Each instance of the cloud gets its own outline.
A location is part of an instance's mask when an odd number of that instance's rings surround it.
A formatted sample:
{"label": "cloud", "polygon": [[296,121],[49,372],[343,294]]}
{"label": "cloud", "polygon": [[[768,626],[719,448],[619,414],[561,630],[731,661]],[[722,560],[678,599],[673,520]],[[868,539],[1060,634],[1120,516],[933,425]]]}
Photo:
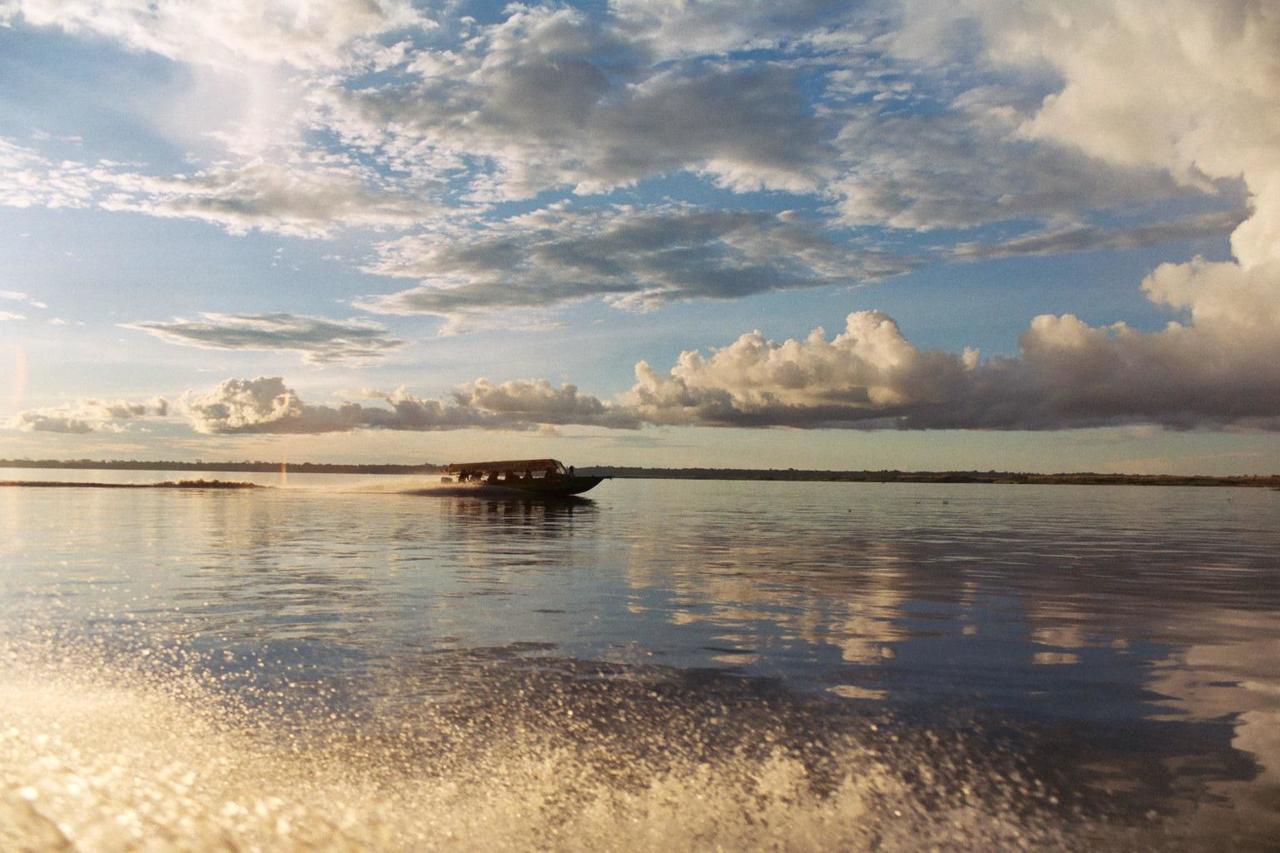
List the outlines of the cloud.
{"label": "cloud", "polygon": [[491,413],[495,416],[513,418],[523,422],[557,425],[582,424],[615,428],[633,429],[639,426],[639,420],[625,409],[602,402],[597,398],[579,393],[577,386],[566,384],[556,388],[546,379],[510,381],[496,385],[483,378],[455,390],[454,398],[458,405],[473,410]]}
{"label": "cloud", "polygon": [[87,165],[74,163],[54,163],[35,150],[0,136],[0,205],[12,207],[84,208],[92,203],[95,185]]}
{"label": "cloud", "polygon": [[1050,430],[1140,424],[1180,429],[1211,428],[1280,429],[1280,296],[1274,286],[1277,264],[1246,269],[1235,263],[1196,260],[1189,264],[1164,264],[1144,280],[1142,288],[1151,301],[1185,316],[1157,331],[1144,332],[1121,323],[1092,327],[1071,314],[1037,316],[1020,338],[1018,355],[983,360],[975,349],[958,353],[920,349],[909,341],[891,317],[879,311],[851,312],[842,331],[829,339],[823,330],[777,344],[755,331],[707,354],[687,350],[665,374],[642,362],[636,365],[634,386],[612,403],[542,379],[496,383],[481,379],[460,387],[446,400],[421,399],[404,391],[367,393],[384,405],[349,403],[333,406],[306,404],[279,379],[229,380],[208,394],[189,396],[183,405],[196,430],[212,433],[267,432],[327,432],[369,428],[416,430],[532,428],[537,425],[578,424],[614,428],[661,425],[827,429],[947,429]]}
{"label": "cloud", "polygon": [[254,229],[310,238],[331,236],[338,227],[405,227],[424,222],[438,212],[440,206],[421,197],[420,192],[350,163],[335,159],[324,162],[280,163],[258,159],[241,166],[218,166],[189,175],[157,177],[103,168],[91,172],[98,188],[97,205],[106,210],[136,212],[158,217],[195,219],[215,224],[234,234],[242,234]]}
{"label": "cloud", "polygon": [[423,313],[459,315],[504,308],[543,307],[596,297],[621,306],[651,306],[692,299],[732,299],[771,291],[865,282],[899,274],[919,265],[922,260],[874,250],[842,247],[816,224],[787,214],[675,207],[652,209],[622,208],[580,212],[551,207],[487,229],[444,240],[432,235],[404,238],[380,246],[380,258],[366,269],[377,274],[423,279],[417,288],[357,302],[359,308],[384,313]]}
{"label": "cloud", "polygon": [[202,313],[199,320],[150,321],[124,324],[124,328],[144,331],[170,343],[207,349],[226,350],[288,351],[301,353],[304,361],[317,364],[372,361],[381,358],[404,343],[376,323],[355,319],[340,321],[316,317],[283,313],[257,315]]}
{"label": "cloud", "polygon": [[19,313],[6,311],[0,311],[0,322],[9,321],[18,321],[26,319],[25,315]]}
{"label": "cloud", "polygon": [[[307,403],[280,378],[229,379],[208,392],[185,394],[179,408],[197,431],[208,434],[341,432],[363,429],[430,431],[469,429],[521,430],[568,424],[628,429],[647,424],[715,427],[835,429],[952,429],[1053,430],[1146,423],[1175,429],[1220,428],[1280,430],[1280,297],[1275,286],[1280,262],[1252,267],[1197,259],[1189,264],[1163,264],[1142,282],[1148,299],[1185,316],[1160,330],[1146,333],[1121,323],[1092,327],[1071,314],[1037,316],[1020,338],[1018,356],[983,359],[975,349],[957,353],[920,349],[907,340],[892,317],[877,311],[851,312],[842,331],[830,339],[818,328],[803,339],[777,343],[754,331],[709,354],[687,350],[665,374],[640,361],[634,386],[615,401],[604,401],[569,384],[557,387],[544,379],[468,382],[443,399],[420,398],[403,390],[364,393],[378,404],[348,402],[332,405]],[[10,428],[80,432],[121,428],[121,422],[168,411],[162,401],[150,405],[88,401],[74,406],[23,413],[10,422]]]}
{"label": "cloud", "polygon": [[[196,70],[183,114],[212,112],[211,125],[191,134],[198,150],[220,141],[229,154],[165,176],[135,165],[61,161],[0,139],[0,204],[90,207],[207,221],[238,235],[256,229],[305,237],[336,237],[343,229],[394,229],[418,234],[390,247],[374,269],[398,276],[459,237],[459,220],[502,215],[495,203],[550,194],[600,194],[674,173],[736,193],[776,191],[797,195],[829,227],[809,229],[847,248],[853,280],[875,279],[878,266],[912,266],[867,249],[871,226],[913,230],[969,228],[993,222],[1099,221],[1097,211],[1149,209],[1149,202],[1178,195],[1234,195],[1243,171],[1235,155],[1260,163],[1275,146],[1265,99],[1267,26],[1245,0],[1175,17],[1153,2],[1146,31],[1116,3],[1087,0],[1097,14],[1056,17],[1045,3],[859,4],[812,0],[790,3],[621,0],[591,10],[551,4],[511,4],[484,23],[455,12],[430,21],[404,0],[243,2],[110,0],[88,4],[7,0],[0,15],[167,56]],[[491,296],[498,306],[554,303],[556,289],[596,296],[650,290],[645,271],[605,276],[597,291],[553,269],[511,289],[447,256],[457,279],[369,303],[382,310],[458,313]],[[1040,253],[1159,239],[1160,225],[1027,234],[991,251]],[[706,285],[657,283],[658,301],[706,290],[731,298],[772,288],[750,275],[791,280],[777,260],[769,270],[711,269]],[[521,228],[510,219],[462,234],[458,253],[541,239],[498,233]],[[1167,58],[1194,97],[1172,104],[1157,73]],[[1248,124],[1230,155],[1209,156],[1206,137]],[[1128,38],[1138,45],[1142,66],[1116,47]],[[1201,68],[1217,50],[1225,68]],[[968,240],[958,253],[984,251]],[[1219,118],[1199,124],[1200,110]]]}
{"label": "cloud", "polygon": [[149,417],[164,417],[169,414],[170,404],[163,398],[155,398],[145,403],[88,399],[61,406],[21,412],[6,422],[7,428],[30,432],[47,432],[81,434],[100,431],[115,432],[124,432],[126,423]]}
{"label": "cloud", "polygon": [[185,62],[197,62],[236,68],[246,61],[265,64],[283,63],[305,69],[339,66],[349,62],[352,44],[388,31],[413,26],[430,26],[430,22],[401,0],[210,0],[102,0],[90,3],[69,3],[58,0],[6,0],[0,7],[0,22],[9,23],[18,20],[35,27],[55,27],[71,34],[90,34],[115,40],[134,50],[147,51]]}
{"label": "cloud", "polygon": [[809,107],[797,72],[783,64],[658,63],[643,44],[583,12],[567,8],[512,6],[508,18],[485,28],[454,49],[420,51],[408,67],[419,79],[365,87],[335,87],[316,95],[326,110],[324,121],[349,143],[384,152],[394,160],[442,160],[449,165],[483,157],[493,168],[475,170],[466,176],[473,198],[524,199],[550,188],[572,188],[581,193],[595,193],[666,173],[688,170],[703,173],[720,185],[737,190],[766,188],[813,192],[828,173],[824,123]]}
{"label": "cloud", "polygon": [[35,298],[24,292],[5,290],[0,290],[0,300],[16,302],[39,309],[45,309],[49,306],[43,302]]}
{"label": "cloud", "polygon": [[[0,137],[0,205],[18,207],[89,208],[209,222],[237,235],[259,230],[307,238],[332,237],[339,228],[403,228],[435,222],[442,214],[441,204],[432,200],[432,182],[385,175],[338,155],[284,154],[280,160],[256,158],[237,165],[218,165],[189,174],[147,175],[106,160],[90,163],[49,159],[37,151]],[[465,218],[466,210],[453,210],[453,219]]]}
{"label": "cloud", "polygon": [[181,405],[195,430],[211,434],[268,433],[321,433],[368,429],[435,431],[475,428],[525,430],[544,424],[574,424],[617,427],[635,427],[634,419],[593,397],[581,395],[573,385],[557,388],[544,380],[513,381],[495,385],[482,379],[458,389],[448,401],[419,398],[401,389],[393,392],[366,392],[366,396],[381,400],[385,407],[346,402],[333,406],[307,404],[277,376],[254,379],[228,379],[209,392],[186,395]]}
{"label": "cloud", "polygon": [[[976,350],[958,354],[918,349],[906,339],[890,316],[872,310],[849,314],[845,330],[829,341],[820,328],[804,339],[773,343],[755,331],[706,356],[696,351],[684,352],[669,373],[661,374],[642,361],[636,368],[636,383],[623,401],[648,423],[749,427],[951,429],[1064,429],[1138,423],[1184,428],[1236,426],[1280,430],[1280,338],[1273,333],[1280,321],[1280,300],[1241,277],[1238,266],[1199,261],[1189,266],[1164,265],[1149,277],[1143,287],[1154,300],[1176,307],[1191,307],[1191,324],[1171,323],[1160,332],[1144,333],[1120,323],[1093,328],[1071,315],[1039,315],[1020,339],[1020,355],[981,361]],[[1240,299],[1241,290],[1250,290],[1251,300]]]}
{"label": "cloud", "polygon": [[973,259],[1052,254],[1067,252],[1132,249],[1169,242],[1226,236],[1244,220],[1247,214],[1236,211],[1221,211],[1176,220],[1109,230],[1099,226],[1082,225],[1030,234],[997,244],[959,243],[954,248],[954,255]]}
{"label": "cloud", "polygon": [[[1190,0],[1093,0],[1064,11],[1060,4],[1045,1],[964,3],[955,14],[972,17],[982,29],[988,63],[1020,71],[1049,68],[1061,82],[1022,121],[1018,133],[1025,139],[1070,147],[1119,169],[1162,169],[1186,187],[1205,188],[1213,182],[1241,180],[1248,194],[1250,214],[1230,235],[1234,262],[1163,265],[1144,281],[1143,288],[1152,300],[1190,313],[1191,326],[1176,324],[1158,335],[1136,338],[1150,345],[1138,352],[1127,346],[1115,355],[1152,360],[1158,345],[1165,364],[1178,363],[1187,374],[1160,376],[1155,391],[1163,385],[1195,392],[1199,401],[1186,400],[1185,409],[1210,408],[1231,419],[1231,412],[1275,413],[1274,341],[1280,340],[1280,114],[1275,108],[1275,92],[1280,89],[1280,68],[1274,60],[1280,39],[1280,17],[1268,0],[1232,0],[1208,5]],[[1142,399],[1155,392],[1123,384],[1105,393],[1135,392]],[[939,14],[935,7],[917,4],[911,9],[923,19]]]}
{"label": "cloud", "polygon": [[999,88],[978,86],[940,104],[929,99],[907,111],[899,103],[860,99],[853,107],[841,111],[846,118],[838,136],[842,165],[839,177],[830,185],[840,220],[850,226],[881,225],[921,231],[943,228],[970,228],[993,222],[1026,219],[1041,221],[1086,210],[1127,206],[1139,200],[1186,195],[1215,187],[1187,188],[1153,165],[1115,165],[1053,140],[1031,141],[1022,136],[1021,114],[1007,99],[1018,105],[1025,95]]}
{"label": "cloud", "polygon": [[722,55],[741,50],[775,48],[803,37],[816,28],[822,30],[839,27],[857,14],[859,5],[845,0],[792,0],[786,4],[765,0],[707,0],[697,3],[688,3],[681,0],[612,0],[610,7],[619,30],[645,45],[658,57],[667,58],[694,55]]}
{"label": "cloud", "polygon": [[[1280,41],[1280,21],[1268,0],[1228,0],[1208,5],[1190,0],[1093,0],[1066,13],[1055,2],[1010,2],[959,3],[959,15],[972,17],[982,29],[987,61],[994,66],[1022,70],[1049,67],[1062,81],[1021,123],[1018,134],[1025,139],[1070,146],[1099,161],[1121,168],[1165,170],[1186,186],[1204,188],[1210,181],[1242,179],[1252,197],[1253,215],[1233,234],[1233,251],[1244,266],[1280,256],[1280,187],[1279,120],[1273,107],[1280,71],[1274,63],[1275,47]],[[931,13],[918,3],[912,10],[927,18]]]}

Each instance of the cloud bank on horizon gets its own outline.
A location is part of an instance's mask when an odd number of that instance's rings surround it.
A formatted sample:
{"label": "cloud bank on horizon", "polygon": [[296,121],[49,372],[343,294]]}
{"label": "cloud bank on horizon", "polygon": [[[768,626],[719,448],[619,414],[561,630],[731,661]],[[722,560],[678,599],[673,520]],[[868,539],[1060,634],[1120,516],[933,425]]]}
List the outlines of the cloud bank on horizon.
{"label": "cloud bank on horizon", "polygon": [[[615,0],[596,12],[559,4],[512,4],[498,14],[450,15],[397,0],[254,3],[2,0],[0,22],[85,37],[164,57],[214,81],[243,83],[237,118],[210,134],[221,152],[177,173],[144,163],[59,156],[41,139],[0,139],[0,205],[66,207],[205,221],[236,235],[258,230],[317,240],[365,234],[370,288],[348,304],[379,316],[442,316],[455,326],[496,311],[544,310],[591,300],[630,310],[882,281],[931,264],[1137,247],[1229,233],[1230,258],[1161,264],[1139,283],[1143,294],[1173,318],[1159,331],[1086,323],[1071,314],[1036,316],[1009,357],[919,349],[880,311],[854,312],[840,333],[774,343],[753,332],[704,355],[697,342],[666,372],[638,363],[634,387],[608,402],[544,380],[469,383],[440,401],[391,391],[368,403],[306,404],[279,379],[233,379],[178,406],[201,433],[323,432],[365,428],[437,430],[571,424],[631,428],[644,424],[823,428],[1052,429],[1146,422],[1176,428],[1280,428],[1280,33],[1280,10],[1268,0],[1083,0],[1071,4],[993,0],[770,3]],[[373,320],[330,320],[304,313],[208,313],[195,320],[138,320],[125,326],[182,346],[297,352],[311,364],[371,363],[403,343]],[[10,425],[29,430],[116,428],[152,413],[89,403],[20,413]]]}

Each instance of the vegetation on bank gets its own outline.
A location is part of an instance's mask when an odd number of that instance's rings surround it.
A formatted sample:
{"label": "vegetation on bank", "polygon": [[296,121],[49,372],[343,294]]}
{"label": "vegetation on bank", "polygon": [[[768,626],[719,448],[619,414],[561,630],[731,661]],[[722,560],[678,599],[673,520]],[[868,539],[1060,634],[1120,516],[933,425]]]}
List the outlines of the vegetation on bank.
{"label": "vegetation on bank", "polygon": [[102,470],[210,471],[229,472],[274,473],[285,471],[289,473],[360,474],[431,474],[440,472],[442,466],[426,463],[414,465],[400,464],[356,464],[265,461],[188,461],[106,460],[0,459],[0,468],[20,468]]}
{"label": "vegetation on bank", "polygon": [[944,471],[940,472],[887,470],[871,471],[845,471],[790,469],[643,468],[628,467],[579,468],[580,474],[632,478],[707,480],[807,481],[822,482],[1013,484],[1110,485],[1219,486],[1269,487],[1280,488],[1280,475],[1242,476],[1168,475],[1113,474],[1088,472],[1047,474],[995,471]]}
{"label": "vegetation on bank", "polygon": [[81,488],[125,489],[149,489],[153,488],[176,489],[246,489],[267,488],[250,482],[196,479],[192,480],[168,481],[153,483],[116,483],[94,482],[54,481],[0,481],[0,487]]}

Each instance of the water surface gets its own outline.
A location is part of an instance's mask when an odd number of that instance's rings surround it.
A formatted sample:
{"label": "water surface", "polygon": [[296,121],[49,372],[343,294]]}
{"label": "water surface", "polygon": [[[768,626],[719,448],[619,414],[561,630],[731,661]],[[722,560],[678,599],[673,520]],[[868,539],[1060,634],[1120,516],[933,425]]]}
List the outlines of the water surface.
{"label": "water surface", "polygon": [[[168,846],[477,848],[882,847],[1264,848],[1280,833],[1280,493],[1248,489],[742,482],[608,481],[581,501],[546,503],[433,496],[414,478],[232,476],[278,486],[249,492],[0,488],[0,822],[16,841],[115,849],[146,839]],[[191,474],[93,472],[80,479],[189,480]]]}

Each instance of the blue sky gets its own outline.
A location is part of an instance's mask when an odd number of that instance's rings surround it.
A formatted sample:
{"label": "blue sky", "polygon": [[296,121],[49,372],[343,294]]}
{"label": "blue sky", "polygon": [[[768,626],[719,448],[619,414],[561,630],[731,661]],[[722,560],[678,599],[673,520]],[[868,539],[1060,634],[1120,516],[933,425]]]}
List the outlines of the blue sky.
{"label": "blue sky", "polygon": [[201,2],[7,0],[0,12],[0,456],[439,461],[526,452],[584,463],[1274,473],[1280,462],[1280,82],[1274,62],[1280,23],[1268,2],[956,2],[696,2],[625,0],[589,4]]}

